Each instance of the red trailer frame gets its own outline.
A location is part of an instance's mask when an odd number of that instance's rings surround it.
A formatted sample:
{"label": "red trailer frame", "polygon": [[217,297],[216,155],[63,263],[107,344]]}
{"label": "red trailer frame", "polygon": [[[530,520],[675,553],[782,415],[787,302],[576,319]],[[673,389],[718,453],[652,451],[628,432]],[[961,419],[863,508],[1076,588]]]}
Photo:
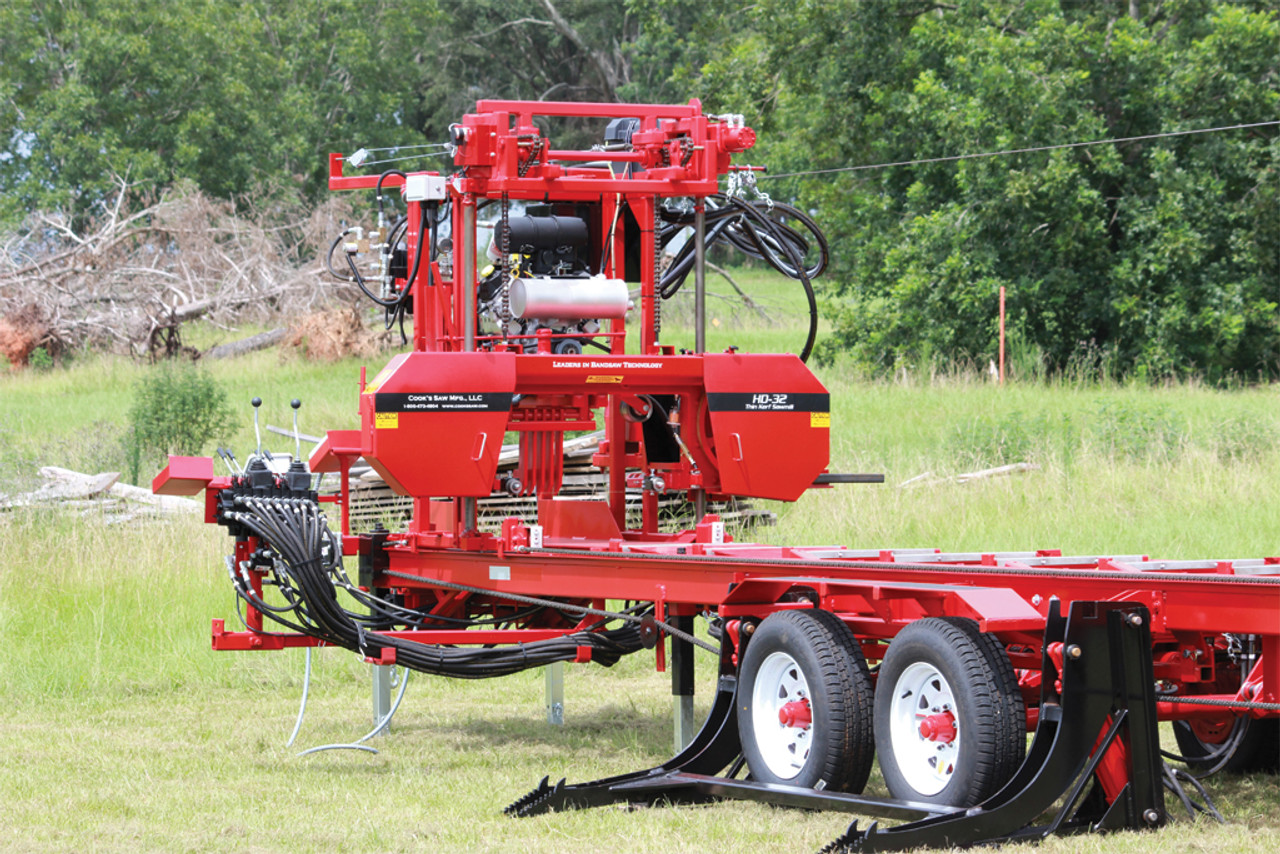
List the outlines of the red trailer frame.
{"label": "red trailer frame", "polygon": [[[268,632],[263,582],[277,572],[298,579],[320,552],[289,557],[281,544],[294,517],[317,505],[308,481],[270,472],[261,460],[233,477],[215,477],[208,458],[175,458],[155,480],[156,492],[206,495],[207,521],[228,525],[237,538],[229,573],[249,603],[243,632],[214,623],[214,649],[245,650],[342,643],[376,662],[422,666],[420,651],[476,645],[554,644],[557,660],[590,661],[603,655],[599,619],[610,600],[652,604],[644,631],[670,635],[678,670],[689,676],[692,616],[709,611],[718,616],[721,689],[715,712],[689,750],[663,767],[582,787],[540,788],[511,807],[518,814],[682,791],[690,798],[740,797],[919,818],[899,832],[850,833],[844,845],[951,844],[1089,826],[1153,826],[1165,821],[1154,720],[1186,720],[1209,747],[1253,717],[1274,728],[1280,707],[1280,559],[1163,562],[1143,556],[1072,557],[1053,551],[973,555],[734,543],[705,502],[728,495],[794,500],[808,489],[851,478],[827,473],[830,419],[828,391],[793,354],[704,353],[681,352],[661,343],[660,233],[672,216],[666,201],[692,199],[697,297],[700,301],[707,212],[724,210],[718,181],[755,138],[739,117],[704,115],[700,106],[481,101],[453,130],[455,172],[350,176],[340,154],[329,157],[332,190],[397,188],[407,200],[404,273],[383,275],[387,310],[413,309],[413,347],[360,386],[360,430],[330,432],[299,473],[339,472],[341,525],[328,575],[340,554],[359,559],[362,587],[421,619],[350,635],[341,615],[314,631]],[[592,325],[514,318],[507,300],[519,286],[570,295],[588,284],[636,283],[633,336],[621,314]],[[992,681],[991,714],[1019,719],[993,737],[999,757],[961,787],[981,725],[959,713],[967,693],[949,661],[908,650],[908,638],[968,655],[966,667]],[[414,505],[405,531],[351,532],[348,473],[361,456]],[[593,462],[609,474],[605,501],[559,499],[564,435],[595,428],[599,418],[606,433]],[[1066,788],[1047,796],[1036,774],[1056,762],[1098,782],[1102,811],[1079,808],[1036,830],[1022,830]],[[869,763],[873,689],[877,719],[902,714],[915,744],[907,745],[901,725],[877,723],[876,741],[893,790],[913,804],[860,798],[858,778]],[[475,500],[500,488],[538,495],[538,520],[507,519],[496,533],[480,529]],[[555,150],[538,123],[546,118],[609,121],[613,143],[593,149]],[[844,736],[861,744],[835,784],[815,765],[837,717]],[[940,706],[912,716],[881,695],[886,672],[923,696],[939,684]],[[500,204],[495,272],[478,270],[477,208]],[[657,497],[666,490],[687,494],[698,521],[686,531],[661,531]],[[555,231],[544,244],[512,247],[511,203],[545,205],[520,227]],[[765,222],[762,250],[806,276],[794,242]],[[522,461],[515,484],[497,481],[498,452],[506,434],[518,435]],[[579,240],[573,272],[529,273],[539,250],[568,257]],[[767,710],[782,735],[762,730],[758,715],[765,681],[791,699]],[[498,282],[489,310],[501,321],[496,331],[479,326],[484,282]],[[753,783],[716,776],[742,748]],[[641,526],[627,528],[626,493],[640,488]],[[800,749],[804,756],[795,774],[773,754]],[[1088,711],[1083,729],[1061,723],[1073,705]],[[445,206],[453,246],[444,253],[437,238]],[[952,767],[923,775],[908,765],[918,759]],[[1022,733],[1040,728],[1024,766]],[[808,663],[830,653],[837,665]],[[824,698],[820,678],[837,686]],[[502,627],[478,628],[482,616]]]}

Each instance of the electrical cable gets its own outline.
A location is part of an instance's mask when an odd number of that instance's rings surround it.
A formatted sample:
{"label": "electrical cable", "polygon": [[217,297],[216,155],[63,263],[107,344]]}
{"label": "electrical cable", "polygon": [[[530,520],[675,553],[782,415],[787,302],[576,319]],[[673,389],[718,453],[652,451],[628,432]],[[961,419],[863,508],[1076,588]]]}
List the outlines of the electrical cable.
{"label": "electrical cable", "polygon": [[[1173,727],[1191,735],[1193,744],[1198,744],[1204,752],[1199,755],[1190,756],[1160,749],[1161,755],[1167,759],[1183,763],[1196,770],[1194,774],[1187,774],[1198,780],[1204,779],[1224,769],[1236,755],[1248,734],[1252,718],[1241,715],[1236,717],[1226,737],[1218,744],[1205,743],[1196,735],[1189,722],[1182,720],[1173,721]],[[1164,695],[1159,698],[1162,702],[1179,704],[1229,708],[1235,711],[1248,710],[1280,711],[1280,704],[1250,701],[1238,702],[1191,696]],[[1254,638],[1250,637],[1245,662],[1256,661],[1257,651],[1254,647]],[[1248,666],[1241,666],[1241,680],[1243,685]]]}
{"label": "electrical cable", "polygon": [[365,741],[377,735],[389,726],[404,697],[408,683],[408,672],[407,668],[401,682],[400,689],[392,706],[388,711],[375,725],[373,729],[354,742],[329,744],[311,748],[295,754],[300,757],[319,752],[340,749],[350,749],[361,750],[375,754],[379,753],[376,749],[364,745]]}
{"label": "electrical cable", "polygon": [[399,707],[407,689],[409,670],[405,669],[397,696],[391,707],[381,720],[375,724],[374,728],[352,744],[360,744],[377,735],[387,728]]}
{"label": "electrical cable", "polygon": [[294,728],[285,746],[287,749],[293,745],[300,731],[304,718],[308,699],[312,670],[312,647],[307,646],[305,650],[306,655],[303,688],[300,705]]}
{"label": "electrical cable", "polygon": [[[411,574],[388,570],[384,570],[383,574],[408,580],[414,580],[452,589],[501,597],[524,603],[555,606],[583,615],[601,616],[640,624],[645,618],[621,612],[614,612],[582,606],[571,605],[550,600],[482,588],[434,579],[426,579]],[[668,634],[717,654],[721,652],[719,648],[697,638],[693,635],[655,618],[654,624]]]}
{"label": "electrical cable", "polygon": [[[1238,718],[1234,723],[1231,731],[1224,741],[1201,756],[1191,757],[1160,749],[1162,757],[1189,765],[1202,765],[1206,763],[1212,763],[1208,769],[1197,773],[1196,778],[1203,779],[1211,776],[1222,770],[1236,753],[1246,734],[1248,723],[1248,718]],[[1188,726],[1184,721],[1175,721],[1174,726]]]}
{"label": "electrical cable", "polygon": [[297,754],[298,757],[306,756],[312,754],[325,751],[339,749],[350,749],[362,751],[377,755],[378,751],[374,748],[361,744],[338,743],[334,744],[323,745],[304,750]]}
{"label": "electrical cable", "polygon": [[382,186],[384,181],[393,175],[398,176],[403,180],[407,181],[407,174],[400,170],[393,169],[382,172],[379,176],[375,186],[376,201],[378,209],[379,223],[380,228],[385,224],[384,217],[384,197],[382,193]]}
{"label": "electrical cable", "polygon": [[[1174,794],[1182,804],[1191,819],[1197,818],[1197,812],[1209,815],[1220,823],[1226,823],[1225,819],[1215,806],[1209,793],[1197,778],[1180,769],[1176,769],[1162,762],[1162,780],[1164,788]],[[1184,788],[1183,783],[1190,785],[1203,799],[1203,803],[1192,800]]]}
{"label": "electrical cable", "polygon": [[[749,256],[765,262],[781,273],[800,282],[805,292],[809,319],[806,342],[799,356],[806,362],[815,344],[819,319],[816,297],[811,280],[822,274],[829,262],[829,247],[825,236],[816,222],[794,206],[772,201],[751,202],[732,196],[718,194],[707,197],[706,220],[709,226],[703,243],[708,248],[723,239]],[[685,242],[658,283],[658,291],[662,299],[671,299],[680,289],[696,261],[693,242]],[[670,225],[654,238],[664,247],[683,229],[693,224],[693,214],[663,211],[663,218]],[[796,220],[812,239],[806,238],[802,232],[774,218],[771,214]],[[803,258],[815,246],[818,253],[816,261],[806,267]]]}
{"label": "electrical cable", "polygon": [[774,174],[761,175],[756,180],[777,179],[869,170],[906,166],[922,165],[1027,153],[1031,153],[1174,137],[1280,125],[1280,120],[1268,121],[1170,132],[1041,146],[901,161]]}
{"label": "electrical cable", "polygon": [[[802,260],[795,248],[767,215],[759,211],[758,207],[736,198],[731,198],[731,202],[760,224],[778,243],[784,251],[805,292],[809,313],[809,323],[805,345],[799,355],[800,362],[807,362],[816,342],[818,322],[818,310],[814,290]],[[773,259],[769,257],[771,264]]]}
{"label": "electrical cable", "polygon": [[[431,227],[433,235],[435,230],[434,219],[434,210],[429,206],[423,210],[432,211],[430,215],[424,214],[421,219],[418,241],[419,248],[414,257],[414,265],[407,278],[405,287],[395,299],[385,300],[372,293],[367,286],[356,265],[352,253],[344,253],[352,275],[348,277],[341,276],[332,269],[331,258],[333,251],[350,230],[345,230],[333,243],[326,258],[326,266],[331,274],[340,279],[357,284],[366,297],[376,304],[388,309],[394,309],[404,306],[412,292],[411,286],[417,277],[423,254],[424,240],[428,232],[428,220],[432,221]],[[431,285],[432,269],[428,264],[428,286]]]}

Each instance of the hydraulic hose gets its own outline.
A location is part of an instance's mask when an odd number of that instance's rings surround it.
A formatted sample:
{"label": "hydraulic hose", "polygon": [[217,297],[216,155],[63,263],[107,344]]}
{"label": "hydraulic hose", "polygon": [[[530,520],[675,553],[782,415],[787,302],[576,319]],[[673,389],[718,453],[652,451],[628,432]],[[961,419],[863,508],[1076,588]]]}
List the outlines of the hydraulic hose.
{"label": "hydraulic hose", "polygon": [[[801,361],[807,361],[816,340],[818,321],[817,303],[811,280],[823,272],[829,261],[829,248],[824,234],[813,220],[794,206],[774,202],[769,209],[762,203],[747,202],[735,197],[718,195],[708,197],[709,207],[706,216],[709,227],[705,242],[709,246],[723,239],[749,256],[764,261],[781,273],[800,282],[805,292],[809,318],[806,341],[800,355]],[[662,299],[670,299],[679,291],[695,262],[692,243],[686,243],[676,255],[657,288]],[[658,238],[662,246],[668,244],[680,230],[692,224],[692,215],[664,213],[664,219],[669,225]],[[795,220],[812,236],[812,243],[798,230],[769,216],[770,209]],[[818,258],[806,268],[803,257],[815,244],[818,250]]]}
{"label": "hydraulic hose", "polygon": [[[590,647],[593,661],[609,667],[622,656],[643,648],[639,628],[630,625],[610,630],[602,629],[603,621],[587,629],[551,639],[510,646],[476,649],[430,645],[382,634],[387,628],[420,624],[429,620],[431,615],[411,615],[406,608],[378,599],[378,610],[373,616],[350,612],[337,601],[336,589],[356,590],[341,568],[341,551],[315,503],[300,499],[268,499],[244,497],[229,518],[259,539],[263,555],[270,555],[270,581],[291,604],[265,607],[245,578],[236,582],[237,593],[271,620],[334,645],[377,658],[379,648],[393,648],[397,664],[424,672],[461,678],[489,678],[577,658],[580,647]],[[367,604],[378,597],[365,593],[360,600]],[[564,609],[575,607],[564,602]]]}

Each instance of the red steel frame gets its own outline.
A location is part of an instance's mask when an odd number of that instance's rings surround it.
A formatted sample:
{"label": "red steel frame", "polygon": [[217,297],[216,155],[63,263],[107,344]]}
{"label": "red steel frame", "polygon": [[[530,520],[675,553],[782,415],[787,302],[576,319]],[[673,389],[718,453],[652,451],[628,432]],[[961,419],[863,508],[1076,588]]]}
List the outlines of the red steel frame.
{"label": "red steel frame", "polygon": [[[1280,559],[1178,563],[1137,558],[1072,558],[1053,552],[964,555],[734,543],[714,515],[681,533],[658,531],[655,494],[646,492],[642,528],[626,530],[627,473],[660,469],[669,487],[702,496],[736,494],[795,499],[826,469],[829,419],[823,387],[793,356],[685,353],[661,344],[655,321],[654,210],[662,198],[712,196],[734,153],[750,147],[755,136],[739,122],[706,116],[699,105],[634,105],[484,101],[455,128],[457,172],[447,180],[455,248],[451,278],[436,264],[424,265],[415,282],[413,351],[361,388],[362,429],[330,432],[310,458],[313,472],[340,472],[343,554],[357,555],[363,536],[350,531],[347,471],[358,456],[380,460],[389,473],[417,484],[412,523],[386,545],[387,567],[374,586],[399,589],[444,609],[465,600],[450,585],[577,601],[634,600],[655,602],[659,615],[688,616],[710,607],[726,620],[732,637],[740,619],[759,619],[781,609],[819,607],[840,615],[862,642],[868,659],[882,658],[886,642],[910,621],[927,616],[968,616],[1004,641],[1016,669],[1038,671],[1042,631],[1052,600],[1138,602],[1151,611],[1156,678],[1184,687],[1215,685],[1215,641],[1226,632],[1260,636],[1262,653],[1238,693],[1202,695],[1240,704],[1280,703]],[[475,209],[485,198],[595,204],[605,230],[624,204],[640,228],[639,353],[627,355],[625,323],[611,320],[606,355],[556,357],[545,334],[530,354],[513,340],[473,334],[476,275]],[[602,411],[607,436],[594,462],[610,472],[607,502],[539,499],[539,528],[511,519],[497,535],[477,530],[472,499],[491,490],[497,447],[506,431],[552,435],[593,428]],[[399,388],[519,395],[519,403],[500,413],[401,413],[399,429],[412,439],[400,446],[378,424],[378,390],[400,383]],[[638,118],[630,151],[555,151],[534,122],[539,118]],[[656,393],[680,399],[682,455],[679,463],[649,464],[640,426],[624,417],[623,403],[637,411]],[[214,476],[208,459],[176,458],[156,480],[156,491],[191,494],[206,489],[209,522],[216,521],[216,496],[231,480]],[[393,634],[431,644],[514,643],[564,635],[574,629],[531,627],[521,629],[404,631]],[[229,631],[214,621],[215,649],[258,649],[313,645],[317,641],[302,635],[261,634],[263,616],[250,609],[247,631]],[[812,406],[802,411],[713,411],[715,395],[803,395]],[[340,154],[330,156],[331,189],[372,189],[377,176],[345,176]],[[1222,717],[1225,710],[1161,701],[1161,719]],[[625,226],[614,226],[606,275],[623,278]],[[408,204],[411,224],[423,215],[422,202]],[[243,558],[255,547],[251,540],[236,547]],[[1272,716],[1254,706],[1236,713]],[[425,445],[452,442],[431,454]],[[404,184],[392,175],[383,187]],[[1033,700],[1035,679],[1024,688]]]}

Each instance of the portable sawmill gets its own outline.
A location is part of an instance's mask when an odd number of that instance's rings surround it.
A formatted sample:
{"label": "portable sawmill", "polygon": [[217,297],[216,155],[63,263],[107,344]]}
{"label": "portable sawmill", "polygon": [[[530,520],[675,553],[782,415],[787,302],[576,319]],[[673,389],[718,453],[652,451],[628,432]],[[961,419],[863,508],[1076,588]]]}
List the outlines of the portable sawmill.
{"label": "portable sawmill", "polygon": [[[485,678],[566,661],[606,665],[648,647],[673,674],[673,693],[692,693],[694,646],[711,648],[719,678],[710,716],[686,748],[662,766],[581,784],[542,784],[507,808],[515,816],[611,803],[676,803],[738,798],[898,820],[892,827],[854,825],[827,850],[883,850],[1040,837],[1050,833],[1160,826],[1166,822],[1165,783],[1185,800],[1183,788],[1161,758],[1157,721],[1175,721],[1178,749],[1196,768],[1274,766],[1280,748],[1280,558],[1166,562],[1142,556],[1083,557],[1050,552],[968,554],[737,543],[709,507],[733,496],[793,501],[809,489],[878,478],[828,472],[830,394],[806,366],[816,327],[812,283],[827,261],[818,224],[798,208],[720,190],[749,184],[755,167],[730,164],[756,140],[740,116],[703,114],[702,106],[483,101],[451,128],[452,172],[353,173],[365,154],[330,156],[330,188],[375,193],[377,224],[343,230],[329,250],[330,271],[364,290],[412,345],[360,386],[360,429],[330,431],[309,457],[282,467],[258,452],[229,476],[215,476],[212,458],[174,457],[153,484],[159,494],[205,494],[206,520],[226,527],[235,540],[226,570],[243,604],[243,629],[214,620],[213,647],[222,651],[341,645],[372,662],[461,678]],[[705,251],[719,241],[798,279],[808,297],[812,324],[800,355],[709,352],[705,349]],[[351,530],[350,471],[360,457],[413,505],[404,530]],[[561,496],[565,439],[600,428],[605,434],[590,462],[608,477],[605,493],[586,499]],[[692,278],[696,343],[691,351],[662,344],[662,306]],[[536,498],[536,516],[481,526],[476,502],[495,493]],[[674,495],[686,502],[692,523],[667,531],[658,502]],[[588,148],[556,149],[546,129],[553,126],[595,136]],[[861,794],[877,756],[890,798]],[[504,439],[520,447],[515,471],[498,469]],[[318,496],[315,475],[337,472],[338,493]],[[710,642],[692,632],[696,615],[707,616]],[[393,217],[393,193],[408,211]]]}

